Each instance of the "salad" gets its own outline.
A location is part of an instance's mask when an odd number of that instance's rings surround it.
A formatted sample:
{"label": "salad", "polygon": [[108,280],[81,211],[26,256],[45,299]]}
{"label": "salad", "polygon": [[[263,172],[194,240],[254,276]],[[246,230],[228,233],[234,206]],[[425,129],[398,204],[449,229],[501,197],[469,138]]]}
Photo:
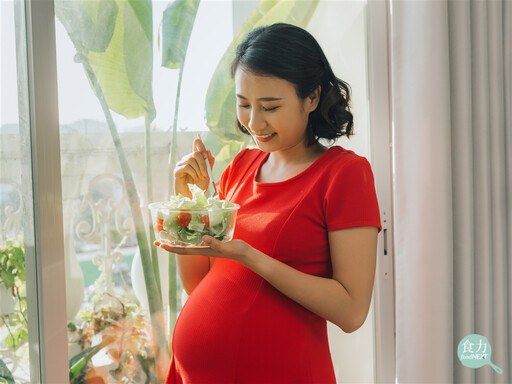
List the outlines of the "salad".
{"label": "salad", "polygon": [[226,241],[231,240],[233,233],[235,218],[239,205],[234,204],[227,200],[220,200],[218,196],[206,198],[203,191],[195,185],[189,185],[192,195],[192,199],[179,195],[171,197],[169,201],[150,204],[156,237],[161,241],[176,246],[205,246],[202,240],[203,235],[209,235],[220,241]]}

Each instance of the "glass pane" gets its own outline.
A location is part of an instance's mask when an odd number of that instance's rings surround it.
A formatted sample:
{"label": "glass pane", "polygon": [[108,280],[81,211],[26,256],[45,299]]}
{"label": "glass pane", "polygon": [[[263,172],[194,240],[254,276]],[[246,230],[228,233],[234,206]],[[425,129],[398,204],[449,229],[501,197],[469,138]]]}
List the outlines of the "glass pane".
{"label": "glass pane", "polygon": [[30,147],[22,138],[22,134],[28,132],[28,87],[26,67],[26,43],[24,7],[22,3],[8,0],[0,2],[0,38],[1,42],[0,71],[0,204],[0,380],[5,379],[9,383],[30,383],[38,376],[37,350],[29,351],[29,325],[37,327],[37,319],[28,317],[27,304],[32,305],[36,297],[27,297],[27,279],[33,271],[25,270],[25,241],[29,242],[34,237],[32,223],[24,220],[32,211],[32,184],[29,164],[30,154]]}

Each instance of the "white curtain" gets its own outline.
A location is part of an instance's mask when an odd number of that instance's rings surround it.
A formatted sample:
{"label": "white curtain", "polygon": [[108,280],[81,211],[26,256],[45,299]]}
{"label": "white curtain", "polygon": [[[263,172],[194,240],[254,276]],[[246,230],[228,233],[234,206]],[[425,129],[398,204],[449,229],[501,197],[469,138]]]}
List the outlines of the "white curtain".
{"label": "white curtain", "polygon": [[[399,383],[474,383],[512,383],[512,302],[512,1],[403,1],[391,0],[391,85],[393,126],[396,307],[396,345],[397,377]],[[492,347],[491,361],[504,370],[499,375],[489,366],[474,369],[463,366],[457,357],[457,347],[462,337],[476,333],[487,337]]]}

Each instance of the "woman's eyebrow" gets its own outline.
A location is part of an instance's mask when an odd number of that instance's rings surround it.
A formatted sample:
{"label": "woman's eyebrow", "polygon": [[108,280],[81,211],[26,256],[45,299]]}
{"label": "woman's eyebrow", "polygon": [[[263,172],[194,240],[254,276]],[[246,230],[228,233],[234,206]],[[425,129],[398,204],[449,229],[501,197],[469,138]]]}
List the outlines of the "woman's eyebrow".
{"label": "woman's eyebrow", "polygon": [[[259,98],[258,101],[275,101],[282,100],[282,98],[270,97],[261,97],[263,98]],[[242,99],[247,100],[247,98],[239,94],[236,94],[237,97]]]}

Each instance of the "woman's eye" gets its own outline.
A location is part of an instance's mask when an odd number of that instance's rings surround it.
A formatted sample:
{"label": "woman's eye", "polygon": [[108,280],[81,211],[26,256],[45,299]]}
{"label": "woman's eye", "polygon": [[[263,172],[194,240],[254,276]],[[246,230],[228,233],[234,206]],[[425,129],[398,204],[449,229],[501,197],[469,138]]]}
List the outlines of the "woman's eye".
{"label": "woman's eye", "polygon": [[241,108],[249,108],[249,105],[243,105],[239,104],[238,107]]}
{"label": "woman's eye", "polygon": [[271,111],[275,110],[279,108],[279,106],[274,106],[276,107],[265,108],[265,107],[263,108],[265,112],[266,111]]}

